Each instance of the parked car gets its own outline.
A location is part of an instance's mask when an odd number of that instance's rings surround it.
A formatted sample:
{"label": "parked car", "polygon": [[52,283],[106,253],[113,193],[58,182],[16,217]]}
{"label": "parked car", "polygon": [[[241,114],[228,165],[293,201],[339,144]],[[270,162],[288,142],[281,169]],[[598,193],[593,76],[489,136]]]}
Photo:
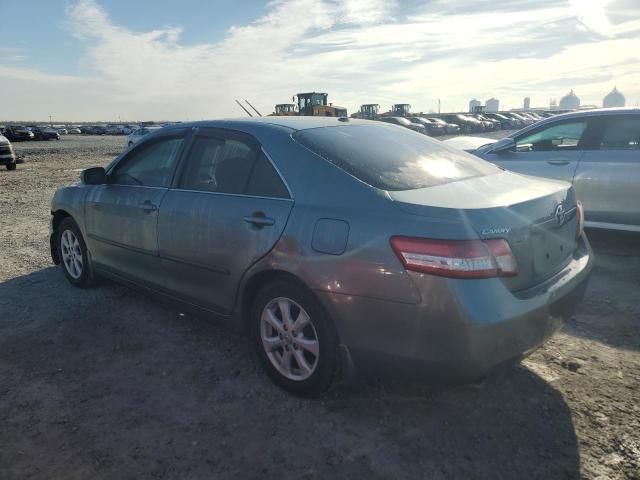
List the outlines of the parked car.
{"label": "parked car", "polygon": [[500,129],[513,129],[520,128],[523,126],[522,122],[517,121],[515,118],[511,118],[501,113],[484,113],[483,115],[489,118],[500,122]]}
{"label": "parked car", "polygon": [[510,170],[526,174],[558,179],[573,183],[578,198],[584,203],[586,225],[590,227],[634,231],[640,231],[640,108],[621,109],[602,109],[575,112],[553,116],[517,132],[511,137],[482,147],[473,152],[481,157]]}
{"label": "parked car", "polygon": [[139,141],[145,136],[162,128],[163,127],[157,126],[147,126],[145,127],[141,127],[134,130],[128,135],[127,139],[127,143],[128,147],[130,147]]}
{"label": "parked car", "polygon": [[73,128],[69,128],[68,131],[69,134],[81,134],[82,132],[80,128],[76,127],[71,127]]}
{"label": "parked car", "polygon": [[17,165],[16,157],[9,139],[4,136],[0,133],[0,165],[5,165],[7,170],[15,170]]}
{"label": "parked car", "polygon": [[404,127],[415,131],[423,134],[427,134],[427,129],[423,124],[414,122],[404,117],[389,117],[383,116],[378,119],[383,122],[392,124]]}
{"label": "parked car", "polygon": [[69,133],[67,129],[62,127],[58,128],[56,128],[56,131],[61,135],[67,135]]}
{"label": "parked car", "polygon": [[481,114],[469,114],[468,116],[477,120],[482,123],[483,129],[485,131],[490,131],[499,129],[499,122],[494,121],[482,116]]}
{"label": "parked car", "polygon": [[426,133],[431,136],[437,136],[442,135],[446,133],[446,129],[444,125],[433,122],[426,118],[422,117],[407,117],[411,122],[423,125],[426,129]]}
{"label": "parked car", "polygon": [[485,126],[483,123],[476,119],[467,115],[461,114],[443,114],[438,117],[449,123],[453,123],[459,126],[463,133],[482,132],[486,130]]}
{"label": "parked car", "polygon": [[4,131],[4,135],[8,140],[12,142],[32,140],[34,139],[34,134],[24,126],[18,125],[6,125]]}
{"label": "parked car", "polygon": [[85,126],[81,127],[81,130],[82,134],[95,135],[105,135],[106,133],[106,127],[99,125],[92,125],[88,126]]}
{"label": "parked car", "polygon": [[100,275],[170,297],[186,308],[226,319],[229,325],[248,332],[265,370],[278,385],[300,394],[315,394],[328,388],[337,371],[377,371],[380,366],[400,373],[456,381],[478,380],[499,364],[514,362],[544,342],[573,313],[584,291],[593,260],[589,244],[582,232],[580,207],[571,184],[523,176],[507,171],[406,128],[368,120],[348,120],[325,117],[256,117],[250,119],[186,123],[157,130],[117,157],[107,168],[97,167],[83,171],[80,183],[59,189],[52,198],[51,253],[69,283],[83,288]]}
{"label": "parked car", "polygon": [[520,120],[522,123],[522,127],[531,125],[536,122],[535,121],[534,119],[522,114],[522,112],[509,112],[511,117]]}
{"label": "parked car", "polygon": [[443,126],[446,134],[457,134],[461,132],[460,126],[454,123],[448,123],[442,119],[429,117],[428,119],[433,122],[439,124]]}
{"label": "parked car", "polygon": [[46,126],[29,126],[29,128],[34,135],[34,140],[59,140],[60,138],[59,133],[54,129],[50,127]]}

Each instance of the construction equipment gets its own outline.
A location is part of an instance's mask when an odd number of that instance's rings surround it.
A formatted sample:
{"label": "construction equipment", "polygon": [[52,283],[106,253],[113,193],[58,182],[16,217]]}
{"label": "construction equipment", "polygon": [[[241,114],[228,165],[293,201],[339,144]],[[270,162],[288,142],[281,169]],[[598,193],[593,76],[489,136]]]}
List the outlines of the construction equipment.
{"label": "construction equipment", "polygon": [[258,116],[262,117],[262,115],[249,101],[245,99],[245,103],[249,105],[256,113]]}
{"label": "construction equipment", "polygon": [[411,116],[411,105],[409,104],[393,104],[391,112],[391,116],[395,116],[402,117]]}
{"label": "construction equipment", "polygon": [[379,117],[379,113],[380,104],[364,104],[360,106],[360,110],[356,113],[351,115],[352,118],[369,119],[375,120]]}
{"label": "construction equipment", "polygon": [[327,102],[328,93],[308,92],[310,93],[299,93],[292,98],[295,103],[279,104],[275,105],[275,112],[269,115],[282,116],[318,116],[341,117],[347,117],[347,108],[336,106]]}
{"label": "construction equipment", "polygon": [[290,104],[275,104],[275,112],[269,115],[282,116],[296,116],[299,114],[296,110],[296,105],[292,103]]}
{"label": "construction equipment", "polygon": [[241,102],[236,99],[236,103],[243,109],[248,116],[253,117],[253,115],[243,106]]}
{"label": "construction equipment", "polygon": [[343,107],[334,106],[327,101],[328,97],[327,93],[310,92],[308,93],[299,93],[296,95],[297,99],[298,115],[305,116],[318,116],[341,117],[348,117],[347,109]]}

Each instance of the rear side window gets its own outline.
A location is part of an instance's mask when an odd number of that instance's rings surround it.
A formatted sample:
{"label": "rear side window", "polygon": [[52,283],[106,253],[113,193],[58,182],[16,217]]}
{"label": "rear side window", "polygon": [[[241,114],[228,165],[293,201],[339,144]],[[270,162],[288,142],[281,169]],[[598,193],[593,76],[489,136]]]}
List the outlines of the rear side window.
{"label": "rear side window", "polygon": [[499,168],[478,158],[408,129],[373,123],[369,125],[357,125],[319,128],[302,130],[294,134],[294,139],[318,155],[360,180],[374,187],[392,191],[416,189],[440,185],[465,179],[489,175],[501,172]]}
{"label": "rear side window", "polygon": [[604,116],[605,125],[600,145],[601,150],[640,150],[640,115],[633,117],[621,117],[617,118]]}
{"label": "rear side window", "polygon": [[280,177],[263,152],[254,142],[245,141],[238,136],[226,137],[222,134],[214,136],[200,136],[196,137],[188,159],[187,165],[180,182],[180,189],[237,194],[243,194],[279,198],[289,198],[288,192]]}
{"label": "rear side window", "polygon": [[180,184],[180,188],[193,190],[240,194],[244,194],[254,166],[257,155],[256,149],[241,140],[198,136],[195,140],[189,156],[188,163]]}

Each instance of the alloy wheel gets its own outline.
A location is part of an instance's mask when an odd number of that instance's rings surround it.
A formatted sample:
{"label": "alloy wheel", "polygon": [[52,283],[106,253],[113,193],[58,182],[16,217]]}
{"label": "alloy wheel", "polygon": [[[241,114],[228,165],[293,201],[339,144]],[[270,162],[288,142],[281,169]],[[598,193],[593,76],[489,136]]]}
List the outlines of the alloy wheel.
{"label": "alloy wheel", "polygon": [[260,322],[260,336],[263,348],[271,364],[281,375],[290,380],[297,381],[304,381],[313,375],[318,364],[320,347],[317,333],[309,314],[297,303],[291,299],[284,297],[278,297],[269,301],[262,311]]}
{"label": "alloy wheel", "polygon": [[81,277],[83,269],[83,258],[81,246],[75,234],[70,230],[65,230],[61,236],[61,250],[63,262],[66,270],[71,277],[75,280],[79,279]]}

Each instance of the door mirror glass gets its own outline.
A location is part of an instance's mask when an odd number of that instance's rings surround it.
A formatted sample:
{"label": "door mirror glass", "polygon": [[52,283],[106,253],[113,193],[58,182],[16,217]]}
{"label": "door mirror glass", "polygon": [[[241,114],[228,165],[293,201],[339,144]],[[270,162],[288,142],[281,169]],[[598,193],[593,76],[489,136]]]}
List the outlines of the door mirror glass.
{"label": "door mirror glass", "polygon": [[90,185],[99,185],[106,184],[107,180],[105,169],[102,167],[93,167],[82,171],[81,176],[81,180],[83,184]]}
{"label": "door mirror glass", "polygon": [[504,154],[508,152],[516,150],[516,143],[514,139],[506,137],[493,144],[490,153],[500,154]]}

